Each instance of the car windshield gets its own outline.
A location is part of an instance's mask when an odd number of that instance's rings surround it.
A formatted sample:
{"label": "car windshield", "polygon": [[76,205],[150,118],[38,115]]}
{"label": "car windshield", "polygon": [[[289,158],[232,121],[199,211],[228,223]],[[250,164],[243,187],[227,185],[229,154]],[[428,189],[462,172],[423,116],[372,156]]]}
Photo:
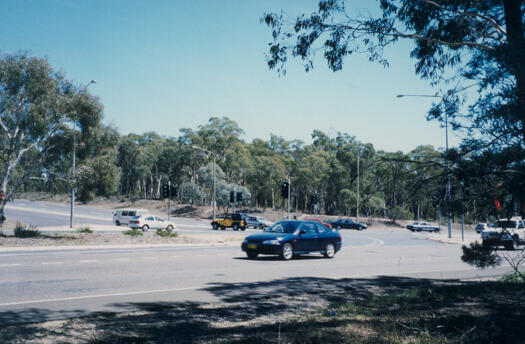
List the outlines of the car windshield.
{"label": "car windshield", "polygon": [[277,223],[270,227],[264,230],[264,232],[277,233],[293,233],[298,228],[301,223],[302,222],[287,221],[283,221]]}

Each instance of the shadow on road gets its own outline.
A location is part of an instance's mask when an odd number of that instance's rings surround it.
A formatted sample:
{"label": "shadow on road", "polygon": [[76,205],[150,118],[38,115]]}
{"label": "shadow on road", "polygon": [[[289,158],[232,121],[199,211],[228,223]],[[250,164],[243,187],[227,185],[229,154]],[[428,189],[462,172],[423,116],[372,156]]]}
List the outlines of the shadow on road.
{"label": "shadow on road", "polygon": [[7,343],[15,342],[116,343],[277,343],[279,338],[286,338],[286,343],[345,343],[350,340],[356,343],[391,343],[381,337],[395,335],[404,338],[442,338],[434,343],[462,342],[467,343],[517,343],[525,337],[525,315],[522,284],[498,282],[465,282],[382,276],[371,279],[290,278],[254,283],[214,283],[202,289],[220,298],[220,303],[184,302],[120,303],[111,305],[119,308],[118,312],[93,313],[61,321],[42,322],[42,320],[59,317],[68,318],[68,314],[32,309],[20,312],[0,312],[0,322],[5,323],[23,323],[32,320],[36,323],[4,326],[0,331],[0,338]]}

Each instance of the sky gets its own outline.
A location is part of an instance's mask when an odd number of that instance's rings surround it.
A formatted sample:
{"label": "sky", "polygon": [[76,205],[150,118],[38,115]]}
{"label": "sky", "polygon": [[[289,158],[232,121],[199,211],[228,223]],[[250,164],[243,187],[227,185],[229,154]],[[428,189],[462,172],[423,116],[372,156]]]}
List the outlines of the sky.
{"label": "sky", "polygon": [[[267,67],[265,57],[271,38],[271,31],[259,21],[264,13],[283,11],[292,16],[315,11],[317,0],[191,0],[1,0],[0,5],[0,53],[28,51],[30,55],[47,58],[51,65],[81,87],[93,79],[97,82],[89,86],[89,92],[98,97],[104,106],[104,123],[116,127],[120,134],[154,132],[166,136],[179,137],[181,128],[197,128],[213,116],[228,117],[236,121],[245,133],[243,139],[248,142],[257,137],[267,141],[273,133],[288,140],[299,139],[310,144],[312,131],[318,129],[333,137],[340,131],[354,136],[361,142],[372,143],[377,150],[408,152],[419,145],[428,144],[441,149],[445,144],[445,131],[437,122],[428,122],[425,117],[433,99],[412,97],[396,98],[396,94],[434,94],[436,90],[414,74],[415,60],[409,58],[411,43],[401,43],[384,53],[390,64],[389,68],[370,62],[365,55],[351,56],[345,60],[343,71],[331,72],[321,56],[316,58],[313,71],[305,73],[301,61],[289,60],[286,75],[282,76]],[[377,2],[368,0],[346,2],[356,11],[367,14],[377,10]],[[460,139],[450,132],[450,146],[456,145]]]}

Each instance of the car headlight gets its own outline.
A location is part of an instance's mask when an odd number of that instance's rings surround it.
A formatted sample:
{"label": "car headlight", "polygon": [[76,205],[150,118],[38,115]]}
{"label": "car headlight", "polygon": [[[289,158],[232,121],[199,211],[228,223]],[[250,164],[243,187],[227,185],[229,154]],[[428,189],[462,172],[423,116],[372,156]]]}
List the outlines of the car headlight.
{"label": "car headlight", "polygon": [[281,243],[282,238],[280,237],[272,240],[267,240],[262,242],[263,244],[272,245],[280,245]]}

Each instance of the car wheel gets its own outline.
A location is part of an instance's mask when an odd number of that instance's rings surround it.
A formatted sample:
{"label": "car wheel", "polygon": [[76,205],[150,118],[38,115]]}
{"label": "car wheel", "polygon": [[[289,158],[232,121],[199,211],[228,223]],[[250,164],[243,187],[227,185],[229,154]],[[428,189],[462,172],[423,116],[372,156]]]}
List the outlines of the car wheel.
{"label": "car wheel", "polygon": [[421,229],[417,228],[419,229],[416,229],[417,232],[421,232]]}
{"label": "car wheel", "polygon": [[264,229],[264,225],[260,224],[262,225],[259,225],[259,229],[262,229],[260,230]]}
{"label": "car wheel", "polygon": [[221,230],[225,230],[225,227],[223,226],[220,227]]}
{"label": "car wheel", "polygon": [[212,225],[212,229],[215,230],[217,230],[219,227],[217,223],[213,223]]}
{"label": "car wheel", "polygon": [[256,259],[258,257],[258,253],[256,252],[247,252],[247,257],[250,259]]}
{"label": "car wheel", "polygon": [[245,231],[247,227],[240,227],[241,231]]}
{"label": "car wheel", "polygon": [[294,253],[293,250],[293,246],[289,243],[287,243],[283,245],[281,251],[281,258],[285,260],[289,260],[293,258]]}
{"label": "car wheel", "polygon": [[434,232],[437,233],[441,231],[439,229],[435,229]]}
{"label": "car wheel", "polygon": [[335,254],[335,247],[332,243],[328,243],[326,246],[324,254],[324,257],[329,258],[333,258]]}
{"label": "car wheel", "polygon": [[341,230],[341,226],[339,224],[336,228],[337,230]]}
{"label": "car wheel", "polygon": [[234,224],[232,228],[233,228],[234,231],[237,231],[239,228],[237,224]]}
{"label": "car wheel", "polygon": [[115,226],[119,226],[122,224],[117,220],[115,224],[117,225]]}
{"label": "car wheel", "polygon": [[142,228],[142,231],[147,232],[149,228],[149,226],[148,225],[144,225]]}
{"label": "car wheel", "polygon": [[172,225],[168,225],[166,229],[170,231],[173,230],[173,226]]}

